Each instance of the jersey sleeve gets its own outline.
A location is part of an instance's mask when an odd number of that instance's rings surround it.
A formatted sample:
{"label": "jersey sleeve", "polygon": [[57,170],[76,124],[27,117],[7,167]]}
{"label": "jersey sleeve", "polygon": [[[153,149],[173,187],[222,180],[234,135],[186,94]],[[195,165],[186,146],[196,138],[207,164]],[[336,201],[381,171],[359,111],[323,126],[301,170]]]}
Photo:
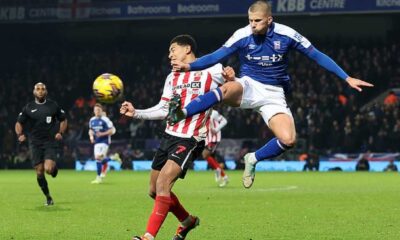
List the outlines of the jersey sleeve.
{"label": "jersey sleeve", "polygon": [[172,85],[173,73],[170,73],[167,77],[164,85],[163,92],[161,98],[161,100],[169,102],[170,100],[173,96]]}
{"label": "jersey sleeve", "polygon": [[209,68],[209,72],[211,75],[212,79],[215,83],[219,85],[223,85],[225,81],[225,80],[222,75],[223,69],[223,68],[222,64],[217,64]]}
{"label": "jersey sleeve", "polygon": [[93,130],[92,122],[93,118],[92,117],[89,121],[89,129],[92,129]]}
{"label": "jersey sleeve", "polygon": [[225,43],[223,46],[225,48],[230,49],[231,52],[234,52],[238,50],[239,49],[246,47],[246,38],[252,34],[250,26],[249,25],[245,27],[237,30]]}
{"label": "jersey sleeve", "polygon": [[206,68],[210,67],[222,61],[231,55],[239,49],[246,47],[246,41],[247,37],[251,35],[251,29],[249,25],[245,27],[240,29],[235,32],[225,43],[222,47],[213,52],[198,59],[192,63],[190,63],[190,70],[194,71],[198,70],[202,70]]}
{"label": "jersey sleeve", "polygon": [[284,26],[281,31],[285,33],[283,34],[290,38],[291,42],[290,44],[291,48],[292,48],[304,54],[306,54],[313,49],[313,47],[311,43],[307,38],[303,36],[295,30],[287,26]]}
{"label": "jersey sleeve", "polygon": [[135,113],[134,118],[146,120],[163,120],[168,114],[169,102],[170,100],[173,96],[172,84],[173,74],[175,73],[170,73],[167,77],[164,86],[162,95],[159,103],[156,105],[152,107],[145,109],[136,109]]}
{"label": "jersey sleeve", "polygon": [[56,109],[56,119],[61,122],[62,120],[63,122],[66,118],[66,115],[64,110],[57,104],[56,107],[57,111]]}
{"label": "jersey sleeve", "polygon": [[102,118],[106,124],[107,128],[107,130],[113,128],[114,127],[112,121],[107,117],[103,116]]}
{"label": "jersey sleeve", "polygon": [[19,114],[17,118],[17,122],[19,122],[21,124],[25,124],[27,122],[28,116],[26,112],[27,112],[27,106],[25,106]]}

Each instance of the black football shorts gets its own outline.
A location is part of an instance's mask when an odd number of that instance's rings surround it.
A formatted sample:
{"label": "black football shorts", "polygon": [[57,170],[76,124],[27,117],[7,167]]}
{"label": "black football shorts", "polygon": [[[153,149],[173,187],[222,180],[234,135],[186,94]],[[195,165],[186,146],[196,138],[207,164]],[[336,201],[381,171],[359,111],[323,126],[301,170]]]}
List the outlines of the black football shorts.
{"label": "black football shorts", "polygon": [[44,163],[44,160],[51,160],[55,161],[57,156],[57,151],[58,147],[56,143],[50,142],[42,142],[44,143],[36,144],[30,144],[30,149],[32,165],[35,166],[41,163]]}
{"label": "black football shorts", "polygon": [[160,143],[160,145],[154,157],[152,165],[152,169],[160,171],[167,161],[168,160],[172,160],[178,164],[182,168],[182,172],[179,178],[183,178],[186,174],[187,169],[191,166],[192,162],[200,155],[204,148],[204,141],[199,142],[194,138],[183,138],[170,135],[171,134],[164,133]]}

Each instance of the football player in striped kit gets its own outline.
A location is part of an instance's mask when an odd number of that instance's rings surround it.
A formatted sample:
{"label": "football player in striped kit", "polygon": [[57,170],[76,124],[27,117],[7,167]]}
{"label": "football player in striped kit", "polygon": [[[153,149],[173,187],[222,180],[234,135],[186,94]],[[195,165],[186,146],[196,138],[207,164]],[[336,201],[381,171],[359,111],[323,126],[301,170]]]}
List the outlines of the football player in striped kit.
{"label": "football player in striped kit", "polygon": [[[162,224],[167,216],[168,212],[172,212],[176,217],[180,223],[176,233],[172,239],[179,240],[185,239],[189,231],[199,225],[199,218],[189,214],[179,201],[177,196],[171,191],[175,181],[179,178],[184,178],[190,163],[200,155],[204,148],[204,141],[207,135],[207,124],[211,111],[205,111],[178,122],[173,126],[167,124],[165,131],[161,140],[160,145],[153,159],[152,168],[150,175],[150,185],[149,194],[155,201],[153,210],[149,218],[145,235],[133,237],[134,240],[153,240],[156,236]],[[166,78],[163,91],[160,102],[156,105],[150,108],[141,110],[135,109],[132,103],[128,102],[124,102],[120,109],[120,113],[125,116],[138,119],[151,120],[164,120],[168,114],[169,102],[173,99],[182,103],[183,107],[198,96],[206,93],[224,83],[223,72],[223,68],[221,64],[217,64],[201,71],[179,72],[171,72]],[[179,35],[171,40],[169,50],[169,57],[170,61],[177,60],[188,63],[195,61],[196,42],[190,35]],[[229,78],[234,79],[234,75],[224,77]]]}
{"label": "football player in striped kit", "polygon": [[224,170],[217,161],[215,157],[215,152],[217,147],[221,140],[221,129],[227,125],[227,119],[217,111],[213,109],[210,117],[209,124],[209,128],[208,135],[206,139],[206,146],[202,153],[203,158],[207,161],[210,167],[215,170],[216,181],[219,187],[224,187],[228,184],[229,180]]}

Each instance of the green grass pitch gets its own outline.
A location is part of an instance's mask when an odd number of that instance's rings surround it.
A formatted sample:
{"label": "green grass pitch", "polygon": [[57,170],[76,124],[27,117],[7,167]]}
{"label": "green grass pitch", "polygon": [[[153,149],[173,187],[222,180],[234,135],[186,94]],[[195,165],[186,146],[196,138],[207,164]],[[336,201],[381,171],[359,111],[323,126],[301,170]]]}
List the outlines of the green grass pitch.
{"label": "green grass pitch", "polygon": [[[398,173],[276,173],[258,172],[255,183],[251,189],[244,189],[241,185],[241,172],[229,172],[230,182],[226,188],[221,189],[215,185],[213,172],[189,172],[185,180],[179,180],[175,186],[174,191],[188,210],[201,218],[200,226],[189,234],[187,239],[247,240],[282,239],[374,239],[400,239],[400,177]],[[69,239],[129,239],[134,235],[140,235],[144,233],[148,218],[154,202],[147,196],[148,186],[148,172],[110,172],[102,185],[90,185],[95,176],[95,172],[78,172],[67,170],[61,170],[57,178],[47,177],[55,205],[50,207],[43,206],[44,198],[36,182],[34,170],[24,171],[0,171],[0,240],[39,239]],[[169,214],[156,239],[171,239],[177,226],[177,222],[173,215]]]}

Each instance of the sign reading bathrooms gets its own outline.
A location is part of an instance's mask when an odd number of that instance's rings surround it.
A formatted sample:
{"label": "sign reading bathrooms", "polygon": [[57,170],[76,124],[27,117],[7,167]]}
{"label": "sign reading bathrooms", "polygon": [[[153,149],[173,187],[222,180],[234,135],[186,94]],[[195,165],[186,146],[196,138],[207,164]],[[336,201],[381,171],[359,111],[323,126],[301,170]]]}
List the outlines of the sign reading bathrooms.
{"label": "sign reading bathrooms", "polygon": [[[0,6],[0,22],[39,22],[54,21],[58,22],[73,21],[102,20],[111,19],[115,20],[122,19],[182,18],[189,17],[216,17],[239,16],[246,16],[248,7],[254,0],[242,0],[238,1],[226,0],[198,0],[188,1],[182,0],[160,1],[155,0],[124,2],[120,3],[100,2],[93,2],[90,0],[59,0],[57,4],[45,4]],[[333,13],[363,13],[386,12],[400,12],[400,0],[271,0],[274,15],[280,15]]]}

